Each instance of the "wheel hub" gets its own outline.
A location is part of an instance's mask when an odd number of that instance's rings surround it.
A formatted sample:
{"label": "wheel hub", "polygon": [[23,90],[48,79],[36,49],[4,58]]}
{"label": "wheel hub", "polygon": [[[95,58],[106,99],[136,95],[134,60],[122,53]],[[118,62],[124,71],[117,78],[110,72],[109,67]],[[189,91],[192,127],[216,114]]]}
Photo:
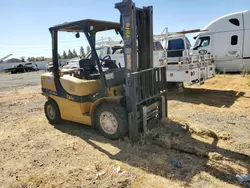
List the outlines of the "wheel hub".
{"label": "wheel hub", "polygon": [[118,127],[118,123],[116,118],[111,112],[105,111],[101,113],[100,118],[100,124],[103,130],[108,134],[113,134],[117,131]]}
{"label": "wheel hub", "polygon": [[51,120],[55,119],[55,115],[56,116],[54,108],[53,109],[52,105],[48,105],[47,108],[47,113],[50,119],[53,119]]}

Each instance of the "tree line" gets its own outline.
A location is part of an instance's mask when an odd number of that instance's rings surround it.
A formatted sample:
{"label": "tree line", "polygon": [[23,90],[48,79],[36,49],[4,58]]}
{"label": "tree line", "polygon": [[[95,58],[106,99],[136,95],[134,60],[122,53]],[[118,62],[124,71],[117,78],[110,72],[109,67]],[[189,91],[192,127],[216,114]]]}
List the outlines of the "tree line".
{"label": "tree line", "polygon": [[[88,45],[86,48],[86,54],[84,49],[83,46],[81,46],[80,49],[79,56],[74,48],[71,52],[70,48],[67,53],[64,51],[63,50],[63,54],[58,54],[58,59],[69,59],[78,57],[82,57],[82,58],[86,56],[90,51],[90,47]],[[33,62],[31,61],[50,61],[53,59],[51,58],[47,58],[43,56],[39,57],[29,57],[28,56],[27,61]],[[25,57],[22,57],[22,61],[24,61]]]}

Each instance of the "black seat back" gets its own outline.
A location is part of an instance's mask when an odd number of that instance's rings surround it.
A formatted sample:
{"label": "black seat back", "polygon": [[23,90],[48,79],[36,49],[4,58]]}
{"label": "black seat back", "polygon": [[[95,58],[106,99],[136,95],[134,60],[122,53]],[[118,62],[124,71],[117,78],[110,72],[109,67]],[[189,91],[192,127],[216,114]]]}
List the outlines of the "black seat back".
{"label": "black seat back", "polygon": [[81,59],[79,62],[79,67],[81,68],[80,73],[80,78],[91,79],[99,79],[99,77],[98,70],[96,69],[94,61],[91,59]]}
{"label": "black seat back", "polygon": [[79,62],[80,69],[81,67],[84,71],[91,72],[95,73],[98,72],[95,66],[95,64],[93,60],[91,59],[81,59]]}

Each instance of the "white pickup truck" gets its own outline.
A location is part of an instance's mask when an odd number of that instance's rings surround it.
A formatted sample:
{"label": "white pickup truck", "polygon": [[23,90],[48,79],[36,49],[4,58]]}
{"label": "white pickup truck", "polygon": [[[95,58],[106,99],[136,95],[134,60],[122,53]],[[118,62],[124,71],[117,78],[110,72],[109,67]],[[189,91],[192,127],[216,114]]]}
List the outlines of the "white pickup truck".
{"label": "white pickup truck", "polygon": [[[199,84],[203,84],[206,80],[215,76],[215,66],[211,55],[196,55],[194,56],[190,55],[190,50],[191,46],[190,42],[187,37],[183,34],[171,34],[161,39],[155,37],[155,43],[161,41],[161,44],[165,43],[165,46],[162,50],[165,50],[164,58],[168,57],[167,58],[167,82],[180,82],[185,83],[188,85]],[[157,67],[157,59],[155,59],[154,63]],[[167,45],[166,44],[168,40]]]}
{"label": "white pickup truck", "polygon": [[[198,84],[202,84],[208,79],[214,77],[215,73],[215,67],[211,55],[202,55],[190,56],[190,49],[191,45],[188,39],[185,35],[173,35],[165,34],[156,36],[154,40],[154,66],[158,66],[163,64],[167,64],[167,82],[177,83],[178,86],[183,86],[184,82],[188,85]],[[108,55],[110,56],[112,60],[116,60],[117,65],[120,65],[121,67],[125,67],[124,63],[123,48],[122,42],[117,41],[113,41],[109,37],[108,40],[101,39],[103,40],[96,43],[96,49],[100,59]],[[91,59],[91,52],[86,57]],[[163,46],[165,42],[165,48]]]}

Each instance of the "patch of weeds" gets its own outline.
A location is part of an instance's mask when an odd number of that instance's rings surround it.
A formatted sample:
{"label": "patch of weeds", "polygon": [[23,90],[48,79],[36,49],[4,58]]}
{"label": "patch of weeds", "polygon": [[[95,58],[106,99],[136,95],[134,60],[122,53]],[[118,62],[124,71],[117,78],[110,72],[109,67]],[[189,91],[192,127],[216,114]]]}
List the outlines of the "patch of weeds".
{"label": "patch of weeds", "polygon": [[248,78],[250,74],[250,70],[245,68],[241,69],[241,70],[240,74],[244,77],[247,77]]}

